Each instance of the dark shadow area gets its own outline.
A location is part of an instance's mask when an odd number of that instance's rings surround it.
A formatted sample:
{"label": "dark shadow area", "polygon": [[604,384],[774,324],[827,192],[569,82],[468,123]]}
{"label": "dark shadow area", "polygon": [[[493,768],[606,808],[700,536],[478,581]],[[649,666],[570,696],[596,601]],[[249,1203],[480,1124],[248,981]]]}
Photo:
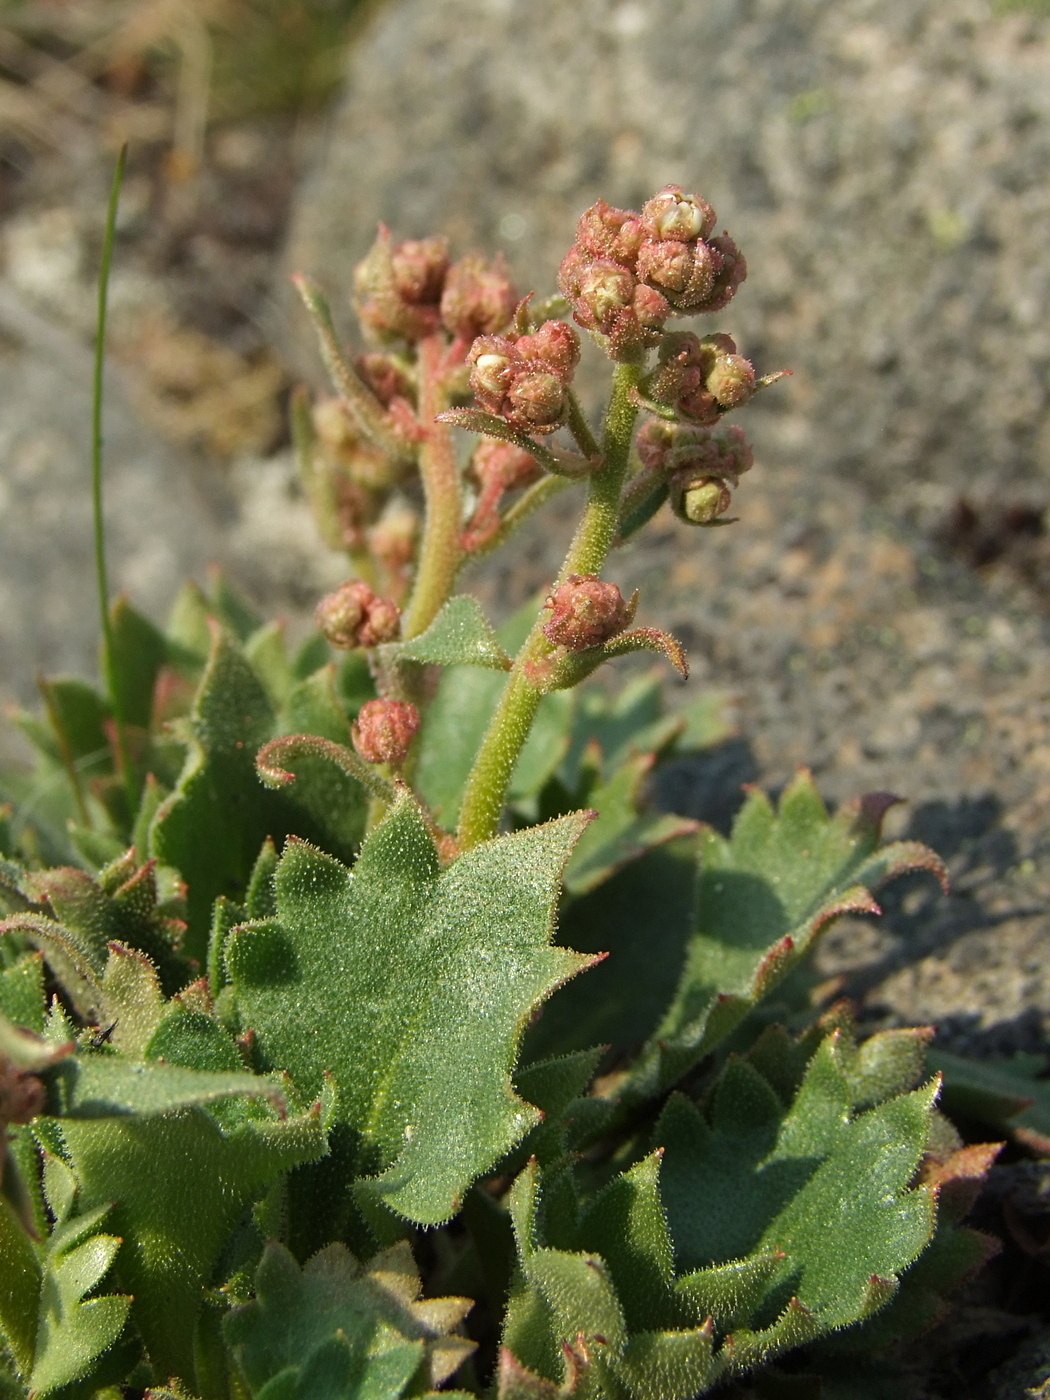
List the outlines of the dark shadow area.
{"label": "dark shadow area", "polygon": [[[1016,899],[1003,900],[1011,892],[1006,882],[1023,858],[1015,834],[1002,826],[1003,804],[994,794],[985,794],[951,801],[937,800],[916,807],[903,839],[922,841],[940,854],[949,868],[951,887],[947,896],[927,875],[908,875],[892,882],[878,896],[883,913],[878,926],[893,939],[890,947],[869,963],[847,973],[842,994],[866,1002],[865,1012],[875,1018],[898,1009],[881,1004],[871,994],[890,975],[954,944],[967,935],[1047,915],[1048,905],[1017,892]],[[973,1056],[1007,1055],[1020,1051],[1035,1053],[1045,1050],[1045,1013],[1035,1006],[983,1028],[978,1011],[941,1016],[937,1026],[939,1043]]]}
{"label": "dark shadow area", "polygon": [[742,737],[733,737],[711,747],[672,761],[660,767],[651,777],[649,789],[652,805],[658,810],[706,822],[725,835],[729,833],[732,823],[744,800],[744,785],[757,782],[760,775],[750,742]]}

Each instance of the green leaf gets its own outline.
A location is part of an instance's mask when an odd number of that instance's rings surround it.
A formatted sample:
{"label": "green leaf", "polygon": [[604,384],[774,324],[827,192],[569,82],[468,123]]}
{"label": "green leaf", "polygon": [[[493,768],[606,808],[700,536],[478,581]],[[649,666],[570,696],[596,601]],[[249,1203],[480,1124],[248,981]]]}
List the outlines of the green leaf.
{"label": "green leaf", "polygon": [[444,666],[464,664],[504,671],[511,669],[512,662],[500,645],[494,630],[486,618],[477,600],[470,596],[463,595],[450,598],[427,629],[410,641],[396,645],[396,655],[407,659]]}
{"label": "green leaf", "polygon": [[266,1063],[288,1069],[301,1094],[315,1096],[329,1072],[339,1089],[337,1117],[360,1135],[359,1171],[381,1173],[360,1189],[410,1219],[429,1224],[444,1222],[458,1207],[466,1187],[521,1138],[537,1117],[511,1090],[510,1080],[521,1032],[533,1007],[588,961],[549,944],[558,880],[583,821],[577,816],[483,844],[440,870],[435,844],[413,799],[403,793],[384,821],[366,840],[353,872],[300,842],[289,843],[275,876],[277,918],[234,931],[227,944],[227,967],[242,1015]]}
{"label": "green leaf", "polygon": [[41,1279],[41,1266],[32,1243],[10,1202],[4,1194],[0,1193],[0,1328],[16,1366],[22,1374],[28,1374],[32,1366],[36,1339],[36,1318]]}
{"label": "green leaf", "polygon": [[166,1113],[236,1097],[247,1096],[267,1100],[283,1112],[286,1097],[279,1083],[246,1072],[234,1073],[197,1070],[176,1065],[136,1061],[116,1054],[83,1052],[65,1061],[56,1069],[61,1099],[62,1121],[103,1119],[121,1116],[141,1117]]}
{"label": "green leaf", "polygon": [[[218,633],[192,712],[190,754],[176,790],[159,808],[150,831],[152,853],[181,872],[188,885],[187,953],[204,962],[214,901],[221,896],[241,898],[262,844],[268,837],[281,842],[290,832],[308,838],[349,859],[364,823],[365,800],[357,786],[327,765],[305,759],[301,781],[285,793],[264,789],[255,771],[255,755],[274,734],[278,720],[263,687],[236,644],[226,634]],[[302,683],[315,701],[318,686],[330,688],[330,679]],[[333,697],[328,713],[329,722],[346,724]]]}
{"label": "green leaf", "polygon": [[1042,1154],[1050,1150],[1050,1082],[1044,1076],[1045,1056],[1017,1055],[1006,1061],[973,1061],[937,1049],[929,1055],[931,1067],[943,1073],[945,1104],[948,1112],[986,1125],[994,1130],[1012,1132]]}
{"label": "green leaf", "polygon": [[122,1333],[132,1300],[126,1295],[89,1296],[109,1271],[122,1242],[113,1235],[94,1233],[109,1209],[104,1206],[57,1228],[49,1243],[41,1285],[34,1360],[28,1384],[34,1393],[46,1394],[87,1376],[100,1357],[112,1347]]}
{"label": "green leaf", "polygon": [[168,648],[165,636],[150,622],[131,607],[123,595],[114,600],[111,610],[113,650],[113,670],[120,700],[120,713],[125,724],[147,731],[151,723],[154,693],[157,677],[167,657]]}
{"label": "green leaf", "polygon": [[871,891],[902,872],[925,868],[944,880],[943,865],[931,851],[912,841],[879,846],[880,819],[888,803],[877,797],[850,804],[829,816],[808,774],[803,771],[784,792],[777,813],[762,792],[751,792],[727,841],[709,828],[701,830],[697,906],[697,931],[690,944],[677,995],[621,1091],[624,1104],[654,1096],[671,1085],[726,1036],[803,959],[821,933],[843,912],[878,913]]}
{"label": "green leaf", "polygon": [[[760,1267],[750,1281],[750,1324],[733,1332],[727,1344],[726,1364],[739,1369],[795,1343],[803,1331],[808,1338],[850,1325],[882,1306],[895,1291],[898,1275],[917,1258],[933,1234],[934,1198],[929,1189],[910,1185],[927,1144],[936,1083],[858,1112],[841,1034],[836,1031],[817,1050],[790,1110],[786,1114],[767,1080],[742,1060],[730,1059],[713,1093],[708,1118],[681,1094],[671,1097],[655,1134],[665,1149],[661,1185],[679,1272],[701,1271],[678,1285],[681,1296],[703,1297],[703,1271],[737,1261],[754,1259]],[[776,1268],[768,1270],[769,1256],[780,1256]]]}
{"label": "green leaf", "polygon": [[684,818],[639,810],[640,789],[655,760],[653,754],[639,754],[626,760],[612,776],[589,793],[587,802],[598,814],[583,833],[574,851],[565,875],[566,891],[572,895],[584,894],[598,885],[618,869],[650,849],[691,833],[697,829],[697,823]]}
{"label": "green leaf", "polygon": [[0,971],[0,1013],[16,1026],[39,1034],[43,1032],[45,1021],[45,1009],[42,958],[39,953],[27,953],[10,966]]}
{"label": "green leaf", "polygon": [[[465,784],[478,749],[505,684],[505,677],[477,666],[452,666],[444,668],[435,694],[426,707],[416,744],[415,786],[446,829],[454,829]],[[510,784],[510,799],[515,802],[536,796],[561,760],[567,746],[574,698],[571,692],[556,692],[541,699],[529,738],[518,759]],[[516,651],[535,618],[540,601],[527,604],[497,632],[499,644],[508,652]]]}
{"label": "green leaf", "polygon": [[[84,1210],[113,1202],[112,1225],[124,1239],[117,1265],[122,1285],[133,1295],[132,1316],[158,1375],[179,1377],[192,1388],[194,1381],[193,1338],[205,1286],[233,1229],[247,1209],[285,1169],[321,1156],[326,1142],[317,1111],[286,1119],[231,1117],[226,1129],[204,1108],[190,1108],[147,1115],[59,1120],[65,1147],[79,1186],[79,1199]],[[143,1069],[142,1080],[159,1075],[163,1082],[228,1081],[236,1076],[212,1075],[152,1064]]]}
{"label": "green leaf", "polygon": [[226,1338],[254,1395],[291,1395],[307,1400],[329,1394],[336,1400],[353,1397],[371,1400],[396,1400],[419,1372],[432,1387],[444,1383],[473,1350],[475,1343],[453,1334],[472,1304],[465,1298],[421,1299],[422,1284],[408,1244],[401,1243],[362,1266],[343,1244],[334,1244],[314,1256],[301,1268],[284,1245],[268,1243],[256,1277],[256,1300],[233,1311],[225,1323]]}

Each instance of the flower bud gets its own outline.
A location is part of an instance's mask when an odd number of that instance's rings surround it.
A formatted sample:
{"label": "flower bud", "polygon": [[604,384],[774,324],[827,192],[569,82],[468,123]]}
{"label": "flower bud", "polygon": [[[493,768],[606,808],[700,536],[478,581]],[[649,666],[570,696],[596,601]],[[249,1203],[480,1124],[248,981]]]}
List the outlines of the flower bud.
{"label": "flower bud", "polygon": [[580,340],[574,329],[562,320],[547,320],[534,333],[520,337],[516,344],[518,354],[524,358],[544,361],[564,381],[569,382],[580,358]]}
{"label": "flower bud", "polygon": [[358,754],[368,762],[400,765],[407,755],[412,739],[420,724],[420,715],[415,706],[407,702],[384,699],[375,699],[366,702],[360,710],[351,730],[353,745]]}
{"label": "flower bud", "polygon": [[565,280],[559,279],[564,293],[573,305],[574,318],[586,328],[607,334],[611,332],[617,319],[624,309],[631,306],[636,284],[631,271],[608,259],[585,261],[577,259],[570,263],[571,253],[562,264]]}
{"label": "flower bud", "polygon": [[710,524],[729,509],[731,502],[731,492],[724,481],[716,478],[703,478],[681,492],[677,513],[691,523],[701,525]]}
{"label": "flower bud", "polygon": [[687,193],[678,185],[667,185],[643,205],[641,220],[647,234],[651,239],[687,242],[708,237],[716,225],[716,214],[712,207],[698,195]]}
{"label": "flower bud", "polygon": [[373,556],[379,560],[390,573],[399,574],[413,559],[420,534],[421,522],[416,512],[405,504],[394,504],[387,508],[379,520],[368,532],[368,547]]}
{"label": "flower bud", "polygon": [[469,254],[451,266],[446,279],[440,305],[442,322],[453,336],[469,341],[480,335],[494,334],[508,325],[513,315],[518,298],[501,255],[490,266],[478,254]]}
{"label": "flower bud", "polygon": [[753,465],[753,455],[742,428],[721,423],[715,428],[706,428],[673,424],[656,420],[646,424],[638,435],[637,448],[644,466],[651,470],[660,470],[673,477],[679,489],[683,490],[704,478],[715,477],[727,480],[735,485],[739,477]]}
{"label": "flower bud", "polygon": [[448,267],[447,245],[443,239],[413,240],[394,246],[388,229],[381,225],[378,237],[366,257],[354,271],[354,284],[361,321],[382,338],[393,337],[415,340],[432,333],[439,325],[439,304]]}
{"label": "flower bud", "polygon": [[738,354],[718,355],[706,381],[707,390],[723,409],[736,407],[746,402],[754,394],[755,374],[751,363]]}
{"label": "flower bud", "polygon": [[566,406],[566,391],[562,380],[555,374],[546,370],[525,370],[513,379],[507,394],[508,405],[507,418],[521,427],[543,433],[553,431],[563,419]]}
{"label": "flower bud", "polygon": [[698,240],[690,243],[674,241],[648,241],[641,246],[638,259],[638,277],[663,294],[675,311],[684,312],[706,309],[705,304],[711,296],[722,265],[721,257],[710,244]]}
{"label": "flower bud", "polygon": [[329,642],[338,648],[373,647],[396,639],[399,629],[400,611],[394,603],[379,596],[362,580],[349,580],[321,600],[316,611],[317,624]]}
{"label": "flower bud", "polygon": [[470,386],[476,397],[487,406],[490,400],[501,401],[506,393],[514,374],[517,357],[515,343],[507,338],[493,335],[478,337],[473,343],[468,355],[468,363],[470,367]]}
{"label": "flower bud", "polygon": [[610,259],[633,270],[638,250],[646,234],[638,215],[632,211],[615,208],[601,199],[582,214],[577,224],[576,243],[595,259]]}
{"label": "flower bud", "polygon": [[715,312],[724,308],[734,296],[740,284],[745,280],[747,273],[746,260],[733,240],[726,232],[710,241],[709,246],[719,255],[721,266],[715,276],[714,283],[705,305],[696,309],[705,313]]}
{"label": "flower bud", "polygon": [[603,581],[595,574],[569,576],[546,600],[545,607],[551,611],[551,618],[544,624],[543,631],[548,640],[571,651],[581,651],[596,647],[622,632],[633,618],[633,605],[624,599],[617,585]]}

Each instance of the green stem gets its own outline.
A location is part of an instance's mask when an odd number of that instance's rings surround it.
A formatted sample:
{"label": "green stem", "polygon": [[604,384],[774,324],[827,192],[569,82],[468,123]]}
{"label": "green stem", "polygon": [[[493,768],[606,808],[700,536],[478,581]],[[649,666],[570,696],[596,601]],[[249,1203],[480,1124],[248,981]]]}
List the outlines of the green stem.
{"label": "green stem", "polygon": [[99,280],[93,384],[92,421],[92,502],[97,589],[103,644],[103,669],[115,723],[118,751],[129,808],[129,820],[133,820],[137,806],[137,791],[127,741],[110,609],[103,512],[103,387],[109,280],[112,262],[119,197],[125,169],[128,149],[125,143],[119,154],[111,187],[104,234]]}
{"label": "green stem", "polygon": [[[477,755],[464,794],[458,833],[459,848],[467,849],[496,835],[513,768],[530,731],[542,693],[528,680],[528,664],[549,654],[553,649],[542,631],[546,618],[542,609],[517,657]],[[558,577],[559,584],[572,574],[598,574],[603,566],[617,531],[620,498],[627,471],[637,409],[632,396],[642,371],[639,364],[619,364],[616,369],[612,393],[603,428],[602,465],[590,476],[588,501]]]}
{"label": "green stem", "polygon": [[420,447],[419,462],[425,501],[425,521],[414,588],[402,622],[402,637],[408,641],[421,634],[430,624],[452,592],[462,553],[459,541],[462,519],[461,483],[452,436],[447,425],[434,421],[447,405],[443,360],[444,346],[440,335],[425,338],[419,346],[420,390],[419,416],[426,435]]}

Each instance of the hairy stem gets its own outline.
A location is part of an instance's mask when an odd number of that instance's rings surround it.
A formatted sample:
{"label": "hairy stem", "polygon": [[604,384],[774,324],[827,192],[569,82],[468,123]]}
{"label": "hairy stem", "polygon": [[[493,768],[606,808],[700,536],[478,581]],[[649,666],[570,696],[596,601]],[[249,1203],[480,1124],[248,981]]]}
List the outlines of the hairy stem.
{"label": "hairy stem", "polygon": [[[528,737],[542,693],[528,680],[528,664],[550,653],[552,648],[543,632],[544,614],[542,610],[518,655],[498,705],[480,747],[465,790],[458,833],[458,844],[462,850],[495,836],[515,763]],[[599,574],[611,547],[618,525],[620,497],[626,475],[637,409],[631,398],[642,370],[638,364],[619,364],[616,369],[612,394],[603,428],[602,464],[589,479],[588,502],[558,577],[559,583],[572,574]]]}
{"label": "hairy stem", "polygon": [[462,516],[460,476],[450,429],[435,419],[447,407],[443,368],[444,348],[439,335],[422,340],[419,349],[420,379],[419,417],[425,432],[418,456],[425,500],[425,521],[414,588],[402,622],[402,635],[405,640],[412,640],[427,628],[451,594],[461,559],[460,536]]}

